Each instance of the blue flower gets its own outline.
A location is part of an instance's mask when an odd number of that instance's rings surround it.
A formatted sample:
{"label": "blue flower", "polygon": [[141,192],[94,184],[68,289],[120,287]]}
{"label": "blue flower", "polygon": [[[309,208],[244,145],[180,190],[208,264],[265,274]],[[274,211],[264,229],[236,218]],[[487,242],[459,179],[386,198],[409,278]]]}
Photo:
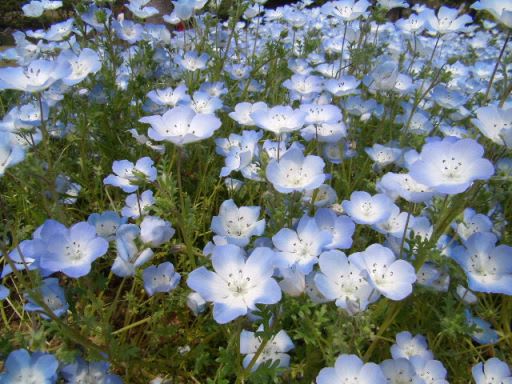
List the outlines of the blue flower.
{"label": "blue flower", "polygon": [[53,236],[46,238],[48,252],[42,255],[40,261],[41,267],[52,272],[60,271],[70,277],[76,278],[87,275],[90,271],[92,262],[106,253],[108,249],[108,241],[101,237],[97,237],[95,227],[85,222],[81,222],[74,225],[63,233],[58,233]]}
{"label": "blue flower", "polygon": [[256,206],[238,207],[231,199],[223,202],[220,208],[219,215],[212,218],[211,228],[215,234],[225,237],[229,243],[243,247],[248,245],[252,236],[261,236],[265,228],[265,219],[258,220],[260,212],[260,207]]}
{"label": "blue flower", "polygon": [[365,251],[356,253],[351,255],[351,262],[361,269],[367,270],[365,274],[371,285],[383,295],[392,300],[401,300],[408,296],[412,293],[412,285],[416,280],[416,275],[414,267],[405,260],[397,260],[391,250],[379,244],[374,244],[367,247]]}
{"label": "blue flower", "polygon": [[147,181],[151,182],[156,180],[157,174],[157,170],[153,165],[154,163],[152,159],[148,157],[143,157],[137,161],[135,165],[131,162],[127,160],[113,161],[112,169],[115,175],[109,175],[102,181],[107,185],[112,185],[121,188],[124,192],[129,193],[135,192],[138,188],[137,182],[143,181]]}
{"label": "blue flower", "polygon": [[[67,310],[69,306],[66,300],[63,288],[59,286],[59,280],[56,278],[47,278],[42,281],[42,285],[37,288],[37,292],[40,297],[56,316],[59,317],[63,315]],[[41,317],[45,319],[51,318],[44,313],[47,311],[37,304],[29,293],[24,296],[27,298],[28,302],[24,307],[27,312],[41,312]]]}
{"label": "blue flower", "polygon": [[322,369],[316,379],[316,384],[328,384],[349,382],[353,383],[368,384],[385,384],[387,381],[380,367],[374,363],[364,363],[360,358],[355,355],[342,354],[336,360],[334,368],[328,367]]}
{"label": "blue flower", "polygon": [[126,223],[127,219],[119,217],[117,213],[113,211],[106,211],[102,213],[94,213],[89,216],[87,222],[92,225],[95,226],[97,235],[102,237],[110,241],[111,240],[115,239],[115,236],[118,229],[122,224]]}
{"label": "blue flower", "polygon": [[144,287],[148,295],[152,296],[158,292],[168,292],[176,288],[181,278],[180,274],[176,272],[172,263],[168,262],[165,262],[157,266],[151,266],[145,269],[143,272]]}
{"label": "blue flower", "polygon": [[512,295],[512,260],[510,256],[512,253],[512,247],[505,245],[496,246],[497,238],[493,233],[485,232],[472,234],[465,243],[465,246],[459,246],[454,249],[453,253],[453,257],[466,273],[468,280],[470,289],[477,292],[496,293],[500,293],[508,295]]}
{"label": "blue flower", "polygon": [[249,310],[256,310],[256,304],[276,304],[281,298],[281,290],[276,281],[272,278],[273,270],[273,259],[274,253],[268,248],[256,248],[246,261],[241,249],[234,245],[229,244],[222,246],[218,246],[213,250],[212,261],[215,272],[210,271],[203,267],[198,268],[190,273],[187,282],[188,286],[199,293],[206,300],[214,303],[213,317],[219,324],[225,324],[240,316],[246,315]]}
{"label": "blue flower", "polygon": [[472,369],[472,374],[475,384],[502,383],[507,384],[512,382],[512,376],[511,371],[508,365],[504,362],[497,358],[494,357],[489,359],[484,363],[481,362],[475,365]]}
{"label": "blue flower", "polygon": [[477,141],[470,139],[460,139],[446,138],[441,141],[429,142],[423,146],[419,159],[410,166],[410,174],[412,178],[439,193],[454,194],[460,193],[466,191],[472,184],[476,180],[488,180],[494,173],[494,167],[490,161],[482,157],[484,153],[484,149]]}
{"label": "blue flower", "polygon": [[471,334],[471,338],[476,342],[480,344],[496,344],[499,340],[499,336],[496,330],[493,329],[490,323],[483,319],[472,315],[469,309],[465,309],[465,314],[468,325],[475,326],[476,330]]}
{"label": "blue flower", "polygon": [[299,271],[306,274],[312,271],[313,267],[318,261],[318,257],[323,250],[332,242],[332,237],[331,233],[320,229],[315,218],[304,215],[299,222],[296,231],[288,228],[283,228],[275,235],[272,238],[273,243],[277,250],[275,264],[281,268],[294,267]]}
{"label": "blue flower", "polygon": [[5,372],[0,377],[0,384],[51,384],[56,383],[57,375],[58,361],[53,355],[36,352],[31,355],[26,349],[19,349],[10,353],[5,362]]}
{"label": "blue flower", "polygon": [[61,374],[68,384],[94,383],[101,384],[122,384],[122,380],[118,375],[110,374],[108,373],[109,363],[104,361],[92,362],[88,363],[79,357],[75,363],[64,366],[61,370]]}
{"label": "blue flower", "polygon": [[321,157],[312,155],[305,156],[300,149],[291,149],[281,156],[279,160],[273,159],[270,161],[266,169],[266,177],[272,184],[277,191],[283,193],[290,193],[294,191],[306,191],[313,190],[321,186],[325,180],[326,176],[323,172],[325,164]]}

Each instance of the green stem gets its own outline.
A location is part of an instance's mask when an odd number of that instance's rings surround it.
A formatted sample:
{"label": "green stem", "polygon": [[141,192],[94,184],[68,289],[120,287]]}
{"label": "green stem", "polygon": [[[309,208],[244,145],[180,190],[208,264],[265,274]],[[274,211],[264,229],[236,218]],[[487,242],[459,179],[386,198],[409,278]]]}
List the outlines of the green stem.
{"label": "green stem", "polygon": [[505,39],[505,41],[503,45],[492,73],[484,98],[484,102],[485,104],[488,100],[489,96],[494,80],[496,74],[507,44],[510,38],[512,33],[512,29],[509,29]]}

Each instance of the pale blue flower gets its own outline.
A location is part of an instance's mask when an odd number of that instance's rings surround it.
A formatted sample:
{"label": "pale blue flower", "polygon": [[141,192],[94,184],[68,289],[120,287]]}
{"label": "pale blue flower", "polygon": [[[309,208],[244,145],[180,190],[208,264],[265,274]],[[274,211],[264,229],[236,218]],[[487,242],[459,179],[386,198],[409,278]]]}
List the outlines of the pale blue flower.
{"label": "pale blue flower", "polygon": [[189,273],[187,283],[190,288],[196,291],[207,301],[214,303],[213,318],[220,324],[228,323],[238,317],[246,315],[249,311],[256,310],[256,304],[276,304],[281,298],[281,290],[278,284],[272,277],[274,252],[267,248],[256,248],[246,261],[241,249],[233,244],[219,246],[214,249],[212,257],[212,262],[215,272],[210,271],[203,266]]}
{"label": "pale blue flower", "polygon": [[5,372],[0,375],[0,384],[51,384],[56,383],[57,378],[58,360],[52,355],[39,352],[35,352],[31,355],[26,349],[19,349],[10,353],[5,362],[4,368]]}
{"label": "pale blue flower", "polygon": [[136,161],[135,165],[131,162],[127,160],[114,161],[112,167],[114,174],[106,177],[103,181],[105,185],[112,185],[120,188],[125,192],[130,193],[135,192],[138,188],[137,182],[147,181],[151,182],[156,180],[157,172],[156,168],[153,165],[154,163],[152,159],[148,157],[144,157]]}
{"label": "pale blue flower", "polygon": [[328,384],[349,382],[361,384],[386,384],[387,381],[380,367],[374,363],[364,363],[360,358],[354,355],[341,354],[336,360],[334,368],[329,367],[322,369],[316,379],[316,384]]}
{"label": "pale blue flower", "polygon": [[156,292],[169,292],[177,287],[181,279],[181,275],[175,271],[173,264],[169,262],[165,262],[156,266],[150,266],[143,271],[143,275],[144,287],[149,296],[153,296]]}
{"label": "pale blue flower", "polygon": [[[44,302],[57,317],[61,317],[68,310],[69,306],[66,300],[64,290],[59,284],[59,280],[56,278],[48,278],[43,280],[41,286],[35,289],[40,297],[37,298],[44,301]],[[24,307],[25,310],[29,312],[36,312],[40,313],[41,317],[45,319],[50,319],[45,309],[36,303],[30,294],[26,294],[25,296],[28,302]]]}
{"label": "pale blue flower", "polygon": [[85,222],[81,222],[74,225],[62,233],[58,233],[52,236],[45,236],[48,252],[41,255],[40,262],[41,267],[52,272],[60,271],[70,277],[75,278],[87,275],[90,271],[92,262],[106,253],[108,249],[108,241],[101,237],[97,237],[95,227]]}
{"label": "pale blue flower", "polygon": [[244,247],[248,244],[253,236],[261,236],[265,228],[265,219],[258,220],[260,212],[260,207],[256,206],[238,207],[231,199],[223,202],[220,207],[219,215],[212,218],[211,228],[215,234],[225,237],[229,243]]}

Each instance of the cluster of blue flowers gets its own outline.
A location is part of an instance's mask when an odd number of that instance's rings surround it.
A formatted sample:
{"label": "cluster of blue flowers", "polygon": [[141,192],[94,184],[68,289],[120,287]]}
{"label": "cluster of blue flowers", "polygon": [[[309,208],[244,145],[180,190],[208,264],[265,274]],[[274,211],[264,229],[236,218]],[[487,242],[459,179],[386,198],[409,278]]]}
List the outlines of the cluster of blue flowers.
{"label": "cluster of blue flowers", "polygon": [[[125,7],[136,17],[134,21],[93,4],[83,13],[44,30],[15,33],[16,47],[0,53],[0,58],[17,61],[17,66],[0,68],[0,88],[24,92],[23,102],[7,111],[0,124],[0,177],[13,169],[51,138],[59,141],[75,130],[72,119],[57,121],[64,97],[70,95],[98,103],[104,95],[85,83],[98,81],[109,55],[103,48],[91,49],[76,38],[116,39],[125,47],[113,81],[119,92],[125,92],[140,70],[131,60],[147,45],[152,49],[157,74],[170,81],[153,85],[132,103],[141,107],[130,131],[136,145],[153,155],[113,161],[111,174],[102,174],[104,189],[117,188],[126,193],[122,209],[94,213],[69,226],[50,218],[5,254],[1,273],[0,300],[9,300],[12,274],[37,272],[42,281],[35,291],[23,293],[25,311],[38,313],[43,321],[66,320],[71,311],[64,284],[91,274],[97,260],[103,257],[111,274],[124,278],[141,276],[147,296],[170,292],[181,284],[187,291],[187,307],[197,316],[204,316],[211,303],[213,320],[222,326],[244,316],[254,323],[254,330],[241,330],[239,346],[244,368],[253,371],[268,360],[285,369],[293,359],[294,340],[281,328],[265,339],[260,308],[282,303],[284,298],[305,295],[314,303],[341,310],[349,316],[359,316],[379,300],[404,301],[420,286],[441,293],[454,292],[466,311],[466,324],[476,330],[470,335],[477,344],[498,344],[502,335],[472,307],[486,294],[512,295],[512,247],[505,244],[503,209],[497,196],[490,196],[487,213],[466,206],[461,216],[440,216],[452,201],[485,188],[492,178],[512,176],[512,159],[500,156],[512,148],[512,102],[506,87],[509,64],[500,74],[498,64],[507,48],[512,26],[512,1],[480,0],[471,7],[489,12],[508,36],[496,34],[496,24],[486,21],[481,30],[468,14],[443,6],[437,12],[417,4],[407,18],[379,24],[368,21],[371,4],[365,0],[335,0],[311,9],[309,0],[267,11],[258,0],[244,7],[244,23],[234,24],[232,36],[223,28],[206,28],[205,1],[175,0],[172,13],[164,16],[165,22],[176,26],[194,18],[194,28],[170,31],[162,24],[141,23],[160,12],[145,0],[130,0]],[[157,265],[151,264],[157,249],[167,250],[180,242],[173,224],[158,211],[160,159],[170,147],[176,149],[173,161],[196,143],[214,137],[216,154],[225,162],[218,172],[229,195],[211,221],[211,241],[205,244],[198,268],[177,271],[169,258]],[[447,383],[447,370],[428,348],[425,336],[399,332],[389,358],[379,364],[363,362],[359,356],[341,353],[333,366],[320,370],[315,383]],[[109,373],[109,363],[79,361],[63,367],[52,354],[18,349],[7,356],[0,383],[54,383],[61,378],[68,383],[121,383],[121,377]],[[287,68],[290,74],[278,85],[263,81],[269,63],[257,67],[255,58],[266,53],[267,43],[282,41],[289,53]],[[476,384],[512,382],[512,375],[506,363],[494,357],[476,364],[471,371]],[[273,200],[283,201],[288,221],[277,226],[277,214],[264,204],[244,207],[239,193],[259,184]],[[374,178],[363,184],[345,182],[346,195],[340,197],[335,182],[350,159],[371,164]],[[353,47],[360,45],[365,27],[383,52],[361,71],[353,67]],[[82,187],[63,173],[51,180],[60,205],[75,205]],[[369,125],[390,122],[389,131],[400,127],[401,141],[374,142]],[[22,7],[26,17],[37,17],[62,5],[61,1],[33,0]],[[375,9],[409,8],[408,3],[400,0],[378,0]],[[455,59],[471,48],[479,57],[471,66]],[[321,36],[319,46],[312,52],[306,50],[309,34]],[[289,103],[272,105],[270,95],[279,89]],[[212,52],[223,52],[220,72],[214,74]],[[196,41],[206,35],[215,47],[207,54]],[[504,48],[488,47],[492,34]],[[354,142],[354,137],[368,138],[369,145]],[[395,104],[389,108],[384,98],[392,98]],[[424,77],[424,68],[438,75]],[[182,239],[191,254],[189,240]],[[450,81],[440,78],[445,70]],[[230,41],[237,34],[237,45]]]}

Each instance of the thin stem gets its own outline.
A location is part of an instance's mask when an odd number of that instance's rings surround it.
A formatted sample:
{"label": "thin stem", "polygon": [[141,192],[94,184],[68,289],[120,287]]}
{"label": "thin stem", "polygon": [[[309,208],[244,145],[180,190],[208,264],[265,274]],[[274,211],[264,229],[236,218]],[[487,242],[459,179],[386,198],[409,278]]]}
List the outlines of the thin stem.
{"label": "thin stem", "polygon": [[185,243],[188,258],[192,267],[196,268],[197,264],[193,250],[189,229],[185,227],[186,225],[185,214],[187,208],[185,204],[184,193],[182,182],[182,163],[181,165],[183,151],[181,147],[175,146],[174,149],[175,151],[177,180],[180,205],[180,224],[180,228],[182,235],[183,239]]}
{"label": "thin stem", "polygon": [[489,96],[492,85],[494,81],[494,79],[500,64],[500,62],[505,51],[506,46],[510,38],[512,33],[512,29],[509,29],[509,30],[506,36],[505,41],[503,45],[492,73],[486,92],[484,98],[484,103],[488,101]]}

